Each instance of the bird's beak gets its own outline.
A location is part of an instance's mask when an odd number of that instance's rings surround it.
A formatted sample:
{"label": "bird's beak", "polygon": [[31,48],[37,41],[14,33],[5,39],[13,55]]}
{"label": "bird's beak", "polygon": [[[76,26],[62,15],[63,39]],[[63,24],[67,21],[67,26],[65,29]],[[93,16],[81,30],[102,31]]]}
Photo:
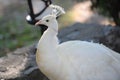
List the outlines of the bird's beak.
{"label": "bird's beak", "polygon": [[37,26],[41,24],[41,21],[39,21],[35,23],[35,26]]}

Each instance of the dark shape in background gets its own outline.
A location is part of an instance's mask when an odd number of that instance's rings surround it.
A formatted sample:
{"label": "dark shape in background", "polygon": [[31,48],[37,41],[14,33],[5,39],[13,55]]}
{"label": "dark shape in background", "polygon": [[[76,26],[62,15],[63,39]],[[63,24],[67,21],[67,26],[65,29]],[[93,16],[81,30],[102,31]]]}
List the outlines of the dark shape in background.
{"label": "dark shape in background", "polygon": [[92,4],[93,4],[91,8],[94,9],[98,9],[98,11],[99,11],[103,14],[113,18],[113,19],[115,23],[115,24],[120,26],[120,0],[91,0]]}

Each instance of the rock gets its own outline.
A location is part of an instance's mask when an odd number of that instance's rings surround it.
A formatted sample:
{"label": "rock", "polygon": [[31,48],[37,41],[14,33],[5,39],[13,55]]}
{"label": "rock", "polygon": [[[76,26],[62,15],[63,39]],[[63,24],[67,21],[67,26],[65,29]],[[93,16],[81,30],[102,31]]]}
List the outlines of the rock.
{"label": "rock", "polygon": [[120,27],[114,27],[110,25],[107,26],[98,24],[86,24],[76,23],[71,26],[65,28],[60,31],[58,37],[59,35],[59,37],[61,41],[62,42],[72,40],[77,40],[90,41],[94,42],[101,43],[114,50],[115,51],[119,52],[120,54]]}
{"label": "rock", "polygon": [[47,77],[46,77],[41,73],[36,64],[35,57],[36,46],[34,45],[32,45],[30,46],[18,49],[16,51],[6,54],[8,55],[1,58],[0,59],[0,79],[13,80],[18,80],[22,79],[20,80],[26,80],[24,79],[29,80],[34,80],[32,79],[37,80],[48,80]]}
{"label": "rock", "polygon": [[[48,80],[48,79],[45,75],[41,73],[36,64],[35,58],[36,46],[37,45],[33,45],[25,47],[16,50],[13,52],[9,53],[5,56],[0,58],[0,80],[4,79],[7,80]],[[58,36],[60,40],[60,42],[63,42],[71,40],[83,40],[90,41],[99,42],[104,44],[112,49],[116,50],[116,51],[120,52],[120,28],[118,28],[110,26],[106,26],[95,24],[86,24],[76,23],[69,27],[67,27],[59,31],[59,35]]]}
{"label": "rock", "polygon": [[58,35],[62,42],[70,40],[76,40],[91,41],[98,42],[98,37],[103,36],[105,34],[104,31],[104,26],[103,25],[95,24],[85,24],[78,23],[74,24],[72,26],[68,27],[67,27],[61,30],[59,35]]}
{"label": "rock", "polygon": [[119,52],[120,54],[120,27],[113,27],[108,31],[106,32],[108,33],[103,36],[99,38],[99,42],[102,43],[108,47],[114,50],[115,51]]}

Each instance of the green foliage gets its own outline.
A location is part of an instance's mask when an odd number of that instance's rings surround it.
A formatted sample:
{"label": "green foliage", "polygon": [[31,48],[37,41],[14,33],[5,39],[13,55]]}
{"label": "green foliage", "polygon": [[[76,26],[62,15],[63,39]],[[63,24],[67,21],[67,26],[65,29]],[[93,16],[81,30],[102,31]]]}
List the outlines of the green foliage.
{"label": "green foliage", "polygon": [[[2,48],[9,50],[13,50],[20,47],[33,43],[34,41],[38,40],[38,39],[40,36],[40,31],[39,33],[40,29],[39,31],[35,30],[36,29],[32,27],[25,22],[17,20],[13,20],[15,19],[8,21],[2,25],[1,24],[0,31],[0,49],[4,49]],[[16,24],[19,22],[21,24]]]}
{"label": "green foliage", "polygon": [[[17,48],[19,48],[23,46],[32,44],[33,43],[39,39],[41,34],[40,31],[40,29],[38,28],[34,28],[34,27],[29,25],[26,21],[25,18],[26,14],[24,13],[28,13],[25,11],[27,10],[25,6],[22,5],[24,4],[21,4],[17,5],[10,5],[11,7],[8,6],[8,8],[7,6],[5,10],[7,11],[4,11],[2,16],[0,16],[0,56],[9,51],[11,51]],[[18,7],[18,6],[22,6],[23,7]]]}
{"label": "green foliage", "polygon": [[97,10],[102,14],[107,16],[111,16],[110,15],[108,8],[109,9],[108,3],[110,6],[110,4],[108,0],[90,0],[93,2],[93,6],[91,7],[95,7],[99,9]]}

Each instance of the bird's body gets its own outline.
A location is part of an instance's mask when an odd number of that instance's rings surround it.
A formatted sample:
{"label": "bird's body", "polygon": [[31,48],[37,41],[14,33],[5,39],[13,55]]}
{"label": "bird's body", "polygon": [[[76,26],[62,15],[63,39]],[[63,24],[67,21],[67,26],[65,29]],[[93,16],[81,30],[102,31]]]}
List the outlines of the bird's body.
{"label": "bird's body", "polygon": [[[44,33],[41,38],[38,44],[37,52],[36,57],[37,62],[38,66],[43,73],[51,80],[120,80],[120,55],[117,53],[101,44],[94,43],[90,42],[82,41],[70,41],[59,44],[57,36],[58,31],[58,27],[57,22],[55,18],[51,16],[48,16],[44,18],[39,22],[36,24],[44,24],[48,26],[48,28]],[[49,23],[48,21],[49,19]]]}

